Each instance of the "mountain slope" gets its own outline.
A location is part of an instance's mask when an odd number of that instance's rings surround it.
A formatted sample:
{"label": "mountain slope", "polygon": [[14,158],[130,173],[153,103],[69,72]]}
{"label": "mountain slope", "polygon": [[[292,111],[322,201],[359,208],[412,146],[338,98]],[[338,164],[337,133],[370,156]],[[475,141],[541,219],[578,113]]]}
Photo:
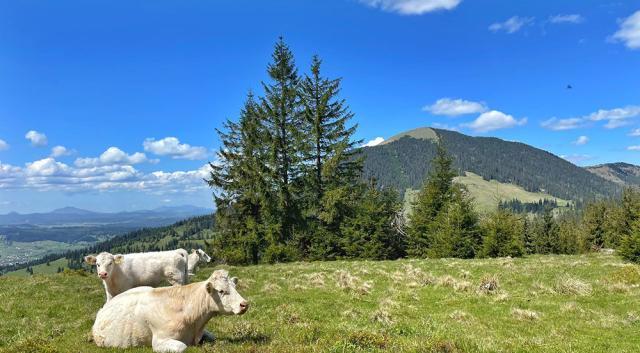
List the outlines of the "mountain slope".
{"label": "mountain slope", "polygon": [[618,193],[621,189],[618,184],[600,177],[563,159],[548,152],[522,143],[506,141],[491,137],[474,137],[451,131],[438,129],[423,128],[396,135],[396,139],[386,144],[363,148],[362,153],[365,158],[364,171],[366,178],[375,177],[380,185],[394,187],[402,192],[408,188],[419,189],[430,169],[430,161],[435,155],[436,143],[434,138],[415,138],[410,136],[437,136],[437,141],[441,141],[453,158],[455,167],[461,176],[465,172],[471,172],[480,176],[487,180],[491,180],[518,185],[531,192],[542,192],[567,200],[587,200],[600,197],[607,197]]}
{"label": "mountain slope", "polygon": [[610,163],[587,167],[584,168],[592,173],[615,183],[626,186],[640,186],[640,166],[621,162],[617,163]]}

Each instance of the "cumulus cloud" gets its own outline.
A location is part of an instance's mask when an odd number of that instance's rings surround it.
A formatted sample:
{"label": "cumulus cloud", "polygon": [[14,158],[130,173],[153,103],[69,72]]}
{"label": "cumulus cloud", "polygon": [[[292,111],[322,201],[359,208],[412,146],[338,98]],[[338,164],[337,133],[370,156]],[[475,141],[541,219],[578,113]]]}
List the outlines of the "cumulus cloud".
{"label": "cumulus cloud", "polygon": [[503,31],[509,34],[514,33],[518,31],[526,25],[531,25],[534,21],[534,17],[524,17],[514,16],[503,22],[497,22],[490,25],[489,28],[490,31],[495,32]]}
{"label": "cumulus cloud", "polygon": [[385,11],[392,12],[404,15],[419,15],[440,10],[452,10],[460,4],[462,0],[360,0],[360,2],[372,7],[379,8]]}
{"label": "cumulus cloud", "polygon": [[640,128],[635,128],[637,129],[634,129],[627,135],[635,137],[640,137]]}
{"label": "cumulus cloud", "polygon": [[628,125],[634,122],[631,120],[636,117],[640,116],[640,106],[635,106],[632,105],[621,108],[608,109],[602,109],[584,116],[564,119],[552,118],[541,123],[541,126],[551,130],[557,131],[574,129],[584,127],[591,122],[598,122],[603,121],[607,122],[602,126],[608,129],[612,129]]}
{"label": "cumulus cloud", "polygon": [[589,142],[589,138],[587,136],[581,135],[583,136],[580,136],[572,143],[579,146],[587,144]]}
{"label": "cumulus cloud", "polygon": [[604,126],[606,128],[611,129],[627,125],[632,122],[628,119],[640,116],[640,106],[626,106],[626,107],[607,110],[602,109],[588,115],[583,118],[585,119],[595,121],[608,121]]}
{"label": "cumulus cloud", "polygon": [[0,151],[8,150],[9,148],[9,144],[3,140],[1,138],[0,141]]}
{"label": "cumulus cloud", "polygon": [[589,155],[581,154],[574,154],[572,155],[561,155],[560,157],[572,163],[576,164],[594,159],[594,157]]}
{"label": "cumulus cloud", "polygon": [[382,137],[377,137],[363,144],[361,147],[370,147],[378,145],[383,142],[384,142],[385,139]]}
{"label": "cumulus cloud", "polygon": [[161,156],[170,156],[175,159],[180,159],[199,160],[207,158],[207,150],[205,147],[191,146],[185,143],[180,143],[177,137],[166,137],[157,141],[153,138],[148,138],[143,142],[144,150]]}
{"label": "cumulus cloud", "polygon": [[526,124],[527,120],[526,118],[518,120],[512,116],[496,110],[492,110],[482,114],[472,122],[467,124],[463,124],[463,126],[468,127],[477,132],[486,132],[501,129],[509,128]]}
{"label": "cumulus cloud", "polygon": [[578,128],[582,127],[584,123],[583,119],[575,118],[559,119],[555,117],[542,122],[541,126],[550,130],[558,131],[569,130]]}
{"label": "cumulus cloud", "polygon": [[70,150],[63,146],[59,145],[56,146],[51,149],[51,157],[58,157],[71,155],[73,152],[74,151]]}
{"label": "cumulus cloud", "polygon": [[455,116],[479,113],[487,111],[486,105],[482,102],[477,102],[460,99],[442,98],[437,100],[434,104],[425,107],[422,109],[436,115]]}
{"label": "cumulus cloud", "polygon": [[74,163],[78,167],[88,167],[106,165],[133,165],[145,162],[150,162],[144,153],[137,152],[130,155],[116,147],[110,147],[98,157],[94,158],[77,158]]}
{"label": "cumulus cloud", "polygon": [[628,145],[627,150],[632,151],[640,151],[640,145],[631,145],[633,146],[629,146]]}
{"label": "cumulus cloud", "polygon": [[434,122],[436,123],[432,123],[430,126],[434,128],[442,129],[454,131],[459,131],[459,128],[455,126],[453,126],[446,124],[440,123]]}
{"label": "cumulus cloud", "polygon": [[195,170],[179,171],[157,171],[150,173],[144,173],[129,165],[106,165],[86,167],[71,166],[50,157],[28,163],[22,168],[0,163],[0,189],[7,188],[27,188],[37,190],[52,190],[68,192],[127,190],[136,190],[159,194],[192,192],[205,190],[208,186],[202,180],[209,175],[210,169],[208,164]]}
{"label": "cumulus cloud", "polygon": [[549,17],[549,22],[555,24],[579,24],[583,22],[584,22],[584,17],[579,14],[560,14],[553,16]]}
{"label": "cumulus cloud", "polygon": [[32,146],[39,147],[45,146],[48,144],[48,140],[45,134],[43,133],[38,132],[34,130],[30,130],[25,134],[25,138],[29,140],[30,141]]}
{"label": "cumulus cloud", "polygon": [[611,37],[612,41],[622,42],[627,48],[632,49],[640,49],[640,9],[620,23],[620,27]]}

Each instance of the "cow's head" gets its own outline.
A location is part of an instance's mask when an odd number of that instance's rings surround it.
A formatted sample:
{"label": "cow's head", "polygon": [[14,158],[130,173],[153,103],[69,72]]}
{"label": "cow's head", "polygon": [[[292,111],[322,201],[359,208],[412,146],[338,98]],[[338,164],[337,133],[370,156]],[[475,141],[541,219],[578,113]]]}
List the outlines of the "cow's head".
{"label": "cow's head", "polygon": [[221,314],[234,314],[239,315],[244,314],[247,310],[249,305],[247,301],[237,292],[236,287],[238,279],[236,277],[230,278],[227,270],[216,270],[208,279],[206,285],[206,289],[218,306],[219,310]]}
{"label": "cow's head", "polygon": [[87,264],[92,265],[96,265],[96,271],[99,277],[104,280],[108,279],[112,274],[114,267],[123,263],[124,261],[124,256],[120,254],[114,255],[107,252],[103,252],[97,255],[91,255],[85,256],[84,260]]}
{"label": "cow's head", "polygon": [[209,263],[211,260],[210,256],[205,253],[202,249],[192,249],[192,254],[197,254],[200,261]]}

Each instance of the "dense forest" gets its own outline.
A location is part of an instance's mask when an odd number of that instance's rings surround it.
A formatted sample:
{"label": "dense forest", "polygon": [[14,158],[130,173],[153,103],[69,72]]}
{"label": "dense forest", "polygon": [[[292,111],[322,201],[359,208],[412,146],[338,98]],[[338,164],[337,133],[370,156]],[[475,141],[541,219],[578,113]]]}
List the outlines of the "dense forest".
{"label": "dense forest", "polygon": [[401,191],[410,188],[416,189],[420,187],[425,177],[431,169],[431,161],[435,155],[438,143],[441,143],[453,158],[453,167],[460,176],[465,170],[475,173],[487,180],[496,180],[500,182],[517,184],[528,191],[537,192],[542,191],[557,197],[580,202],[619,195],[622,189],[620,185],[604,179],[592,173],[548,152],[520,143],[506,141],[490,137],[473,137],[447,130],[433,129],[438,137],[437,141],[404,137],[390,143],[363,149],[365,178],[375,177],[381,185],[393,187]]}

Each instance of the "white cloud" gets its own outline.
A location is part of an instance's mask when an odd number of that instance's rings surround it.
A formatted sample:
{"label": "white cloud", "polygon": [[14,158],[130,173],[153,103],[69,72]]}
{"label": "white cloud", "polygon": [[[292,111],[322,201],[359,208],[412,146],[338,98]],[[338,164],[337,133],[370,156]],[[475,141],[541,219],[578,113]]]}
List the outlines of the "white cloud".
{"label": "white cloud", "polygon": [[610,129],[619,127],[627,125],[632,122],[628,120],[635,117],[640,116],[640,106],[628,106],[621,108],[617,108],[609,110],[605,110],[601,109],[583,118],[593,121],[608,121],[603,127]]}
{"label": "white cloud", "polygon": [[360,0],[360,2],[372,7],[379,8],[385,11],[397,13],[404,15],[420,15],[431,12],[441,10],[451,10],[460,4],[462,0]]}
{"label": "white cloud", "polygon": [[143,153],[137,152],[130,155],[116,147],[110,147],[98,157],[94,158],[77,158],[74,163],[77,167],[88,167],[106,165],[133,165],[145,162],[154,162],[147,159],[146,155]]}
{"label": "white cloud", "polygon": [[71,155],[73,152],[74,151],[70,150],[63,146],[59,145],[54,147],[53,147],[51,151],[51,156],[54,157],[58,157]]}
{"label": "white cloud", "polygon": [[25,172],[29,176],[60,176],[69,175],[71,168],[67,165],[61,162],[57,162],[54,158],[49,157],[26,164]]}
{"label": "white cloud", "polygon": [[459,128],[455,126],[453,126],[446,124],[434,122],[434,123],[431,124],[431,127],[441,129],[455,131],[459,131]]}
{"label": "white cloud", "polygon": [[509,34],[515,33],[516,32],[526,25],[532,24],[534,21],[534,17],[524,17],[514,16],[503,22],[494,23],[489,26],[489,30],[493,32],[504,31]]}
{"label": "white cloud", "polygon": [[183,159],[196,160],[205,159],[207,156],[207,150],[205,147],[191,146],[188,144],[181,144],[179,140],[175,137],[166,137],[160,140],[156,140],[153,138],[147,138],[143,144],[145,151],[153,153],[157,155],[166,156],[170,156],[175,159]]}
{"label": "white cloud", "polygon": [[527,119],[525,118],[517,120],[512,116],[496,110],[492,110],[482,114],[472,122],[468,124],[463,124],[463,126],[468,127],[477,132],[486,132],[501,129],[509,128],[526,124]]}
{"label": "white cloud", "polygon": [[584,22],[584,17],[579,14],[560,14],[553,16],[549,17],[549,22],[555,24],[563,24],[567,23],[574,24],[578,24]]}
{"label": "white cloud", "polygon": [[39,147],[46,146],[48,142],[48,140],[45,134],[43,133],[38,132],[34,130],[30,130],[25,134],[25,138],[29,140],[33,146]]}
{"label": "white cloud", "polygon": [[612,40],[624,43],[627,48],[632,49],[640,49],[640,9],[621,22],[619,30],[612,35],[611,38]]}
{"label": "white cloud", "polygon": [[436,115],[455,116],[479,113],[487,111],[486,105],[482,102],[469,101],[461,99],[442,98],[437,100],[434,104],[425,107],[422,109]]}
{"label": "white cloud", "polygon": [[582,118],[575,118],[559,119],[554,117],[545,121],[541,123],[541,126],[548,129],[556,131],[570,130],[582,127],[584,122]]}
{"label": "white cloud", "polygon": [[367,142],[360,147],[370,147],[378,145],[383,142],[384,142],[385,139],[382,137],[377,137]]}
{"label": "white cloud", "polygon": [[635,128],[637,129],[634,129],[627,135],[635,137],[640,137],[640,128]]}
{"label": "white cloud", "polygon": [[581,154],[574,154],[572,155],[561,155],[560,157],[572,163],[576,164],[594,159],[594,157],[589,155]]}
{"label": "white cloud", "polygon": [[580,136],[572,143],[579,146],[587,144],[589,142],[589,138],[587,136],[581,135],[583,136]]}
{"label": "white cloud", "polygon": [[542,122],[541,126],[551,130],[557,131],[574,129],[584,127],[590,122],[607,121],[603,126],[608,129],[612,129],[628,125],[634,122],[630,119],[640,116],[640,106],[635,106],[631,105],[625,107],[612,109],[608,110],[602,109],[587,115],[580,117],[562,119],[554,118]]}
{"label": "white cloud", "polygon": [[0,141],[0,151],[8,150],[9,148],[9,144],[3,140],[1,138]]}
{"label": "white cloud", "polygon": [[633,146],[629,146],[628,145],[627,150],[632,151],[640,151],[640,145],[631,145]]}

